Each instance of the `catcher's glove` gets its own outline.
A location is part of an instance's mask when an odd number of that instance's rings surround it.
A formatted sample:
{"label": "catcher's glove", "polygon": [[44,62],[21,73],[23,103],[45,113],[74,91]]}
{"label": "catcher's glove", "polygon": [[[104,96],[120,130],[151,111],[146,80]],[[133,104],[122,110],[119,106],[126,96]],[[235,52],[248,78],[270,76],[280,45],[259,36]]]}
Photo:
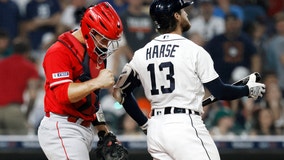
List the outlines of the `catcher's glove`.
{"label": "catcher's glove", "polygon": [[126,148],[122,146],[122,144],[117,140],[115,135],[114,134],[110,132],[105,135],[105,131],[99,131],[98,134],[99,140],[97,144],[97,148],[94,151],[96,158],[94,159],[99,160],[128,160],[128,152]]}

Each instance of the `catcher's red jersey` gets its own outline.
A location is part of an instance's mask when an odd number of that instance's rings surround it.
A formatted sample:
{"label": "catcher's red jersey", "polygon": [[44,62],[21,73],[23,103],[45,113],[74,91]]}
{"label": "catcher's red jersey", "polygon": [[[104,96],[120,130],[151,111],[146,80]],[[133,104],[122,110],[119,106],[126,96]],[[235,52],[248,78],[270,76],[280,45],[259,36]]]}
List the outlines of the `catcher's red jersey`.
{"label": "catcher's red jersey", "polygon": [[[78,81],[79,76],[83,73],[83,68],[82,64],[84,57],[85,52],[85,48],[70,32],[66,32],[61,35],[56,43],[53,44],[48,50],[44,59],[43,66],[46,76],[45,89],[46,93],[44,101],[45,112],[51,112],[59,114],[67,115],[71,115],[75,117],[80,117],[85,120],[93,121],[96,118],[92,116],[96,111],[94,104],[96,100],[96,96],[93,92],[91,95],[92,107],[88,107],[79,113],[78,108],[80,107],[87,101],[86,98],[76,103],[71,103],[69,100],[67,95],[69,83]],[[106,68],[104,63],[99,64],[95,62],[90,59],[89,62],[90,74],[91,78],[97,77],[101,69]]]}

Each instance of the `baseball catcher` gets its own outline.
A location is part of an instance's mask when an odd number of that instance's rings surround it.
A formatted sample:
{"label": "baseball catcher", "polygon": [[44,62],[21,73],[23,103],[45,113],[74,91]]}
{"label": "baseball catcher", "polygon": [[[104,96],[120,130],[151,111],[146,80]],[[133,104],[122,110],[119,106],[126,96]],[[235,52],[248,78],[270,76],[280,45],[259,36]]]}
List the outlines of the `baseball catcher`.
{"label": "baseball catcher", "polygon": [[104,131],[99,131],[98,134],[99,140],[97,144],[97,148],[94,150],[95,158],[97,160],[128,160],[128,152],[126,148],[122,146],[120,142],[117,140],[115,135],[114,134],[110,132],[106,134]]}
{"label": "baseball catcher", "polygon": [[46,53],[43,61],[43,65],[45,76],[45,87],[44,108],[45,114],[38,129],[38,135],[39,143],[48,160],[64,160],[68,159],[79,160],[90,160],[90,156],[89,152],[93,149],[94,132],[98,132],[100,138],[96,152],[99,160],[122,160],[127,159],[127,153],[126,149],[122,147],[110,130],[106,123],[100,101],[100,93],[101,89],[110,89],[114,84],[114,76],[111,70],[107,69],[107,57],[111,55],[119,46],[118,42],[122,36],[123,30],[121,19],[112,6],[107,2],[100,2],[82,10],[82,15],[79,28],[71,31],[67,31],[58,36],[57,41],[49,47]]}

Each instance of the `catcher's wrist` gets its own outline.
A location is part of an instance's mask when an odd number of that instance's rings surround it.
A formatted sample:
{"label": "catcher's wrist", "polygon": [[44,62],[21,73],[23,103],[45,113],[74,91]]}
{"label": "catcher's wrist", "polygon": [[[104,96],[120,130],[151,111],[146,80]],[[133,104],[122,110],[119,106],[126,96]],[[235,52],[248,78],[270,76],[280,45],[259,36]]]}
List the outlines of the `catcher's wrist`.
{"label": "catcher's wrist", "polygon": [[95,113],[96,117],[96,120],[98,120],[98,122],[106,122],[105,119],[102,107],[99,107],[99,110]]}
{"label": "catcher's wrist", "polygon": [[104,125],[106,125],[106,122],[100,122],[97,120],[93,121],[92,120],[92,124],[95,126]]}
{"label": "catcher's wrist", "polygon": [[95,127],[95,128],[97,132],[97,133],[101,131],[105,131],[107,134],[109,132],[109,128],[105,125],[98,125],[96,126]]}
{"label": "catcher's wrist", "polygon": [[93,115],[97,118],[91,123],[95,126],[102,125],[106,125],[106,123],[104,115],[102,108],[103,107],[99,107],[98,111]]}

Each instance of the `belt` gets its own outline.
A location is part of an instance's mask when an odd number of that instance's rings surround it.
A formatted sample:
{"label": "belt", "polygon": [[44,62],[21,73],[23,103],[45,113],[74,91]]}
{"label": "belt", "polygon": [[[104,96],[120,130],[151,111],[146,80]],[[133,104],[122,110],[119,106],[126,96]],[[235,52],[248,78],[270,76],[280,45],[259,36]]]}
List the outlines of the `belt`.
{"label": "belt", "polygon": [[[91,122],[92,121],[88,121],[84,120],[81,118],[76,117],[72,116],[66,116],[67,119],[65,119],[69,122],[75,123],[88,128],[89,126],[90,128]],[[50,112],[46,112],[45,115],[47,117],[51,117],[51,113]],[[52,114],[54,114],[53,112]]]}
{"label": "belt", "polygon": [[182,113],[189,114],[200,115],[200,113],[199,112],[188,109],[175,107],[167,107],[159,109],[154,109],[152,110],[152,114],[150,115],[155,116],[159,115],[172,114]]}

